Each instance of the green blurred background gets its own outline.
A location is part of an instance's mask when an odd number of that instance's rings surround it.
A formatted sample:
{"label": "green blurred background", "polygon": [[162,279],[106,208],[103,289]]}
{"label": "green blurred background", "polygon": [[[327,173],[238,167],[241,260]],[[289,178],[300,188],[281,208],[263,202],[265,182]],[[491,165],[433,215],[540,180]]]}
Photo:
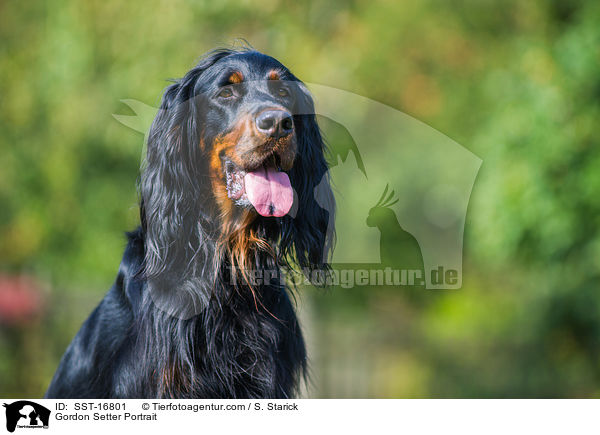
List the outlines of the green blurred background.
{"label": "green blurred background", "polygon": [[133,114],[119,101],[128,97],[156,106],[168,78],[182,76],[206,50],[244,37],[257,49],[278,58],[304,81],[345,89],[382,102],[426,122],[484,159],[470,201],[465,230],[463,288],[459,290],[364,288],[303,291],[299,299],[311,354],[313,379],[304,395],[313,397],[600,397],[600,157],[598,128],[600,112],[600,5],[597,1],[436,0],[414,2],[325,0],[307,3],[273,0],[260,3],[221,1],[72,1],[24,2],[0,1],[0,303],[5,306],[0,325],[0,397],[41,397],[63,352],[82,322],[113,282],[125,243],[123,232],[137,225],[137,183],[143,136],[117,122],[111,114]]}

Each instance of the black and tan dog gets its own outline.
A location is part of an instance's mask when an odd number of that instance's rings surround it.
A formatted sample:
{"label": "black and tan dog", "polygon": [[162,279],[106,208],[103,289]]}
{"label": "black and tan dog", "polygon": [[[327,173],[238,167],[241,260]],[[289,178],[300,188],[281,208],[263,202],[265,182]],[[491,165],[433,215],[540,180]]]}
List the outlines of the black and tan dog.
{"label": "black and tan dog", "polygon": [[293,267],[310,272],[327,271],[326,259],[331,237],[327,227],[334,205],[328,182],[325,147],[315,118],[313,100],[303,84],[277,60],[253,50],[219,49],[208,54],[191,71],[166,89],[160,109],[149,132],[147,155],[140,182],[141,226],[131,234],[114,286],[84,324],[65,353],[45,397],[52,398],[143,398],[147,397],[188,398],[278,398],[294,396],[306,369],[306,349],[290,297],[282,279],[257,279],[261,271],[291,273]]}

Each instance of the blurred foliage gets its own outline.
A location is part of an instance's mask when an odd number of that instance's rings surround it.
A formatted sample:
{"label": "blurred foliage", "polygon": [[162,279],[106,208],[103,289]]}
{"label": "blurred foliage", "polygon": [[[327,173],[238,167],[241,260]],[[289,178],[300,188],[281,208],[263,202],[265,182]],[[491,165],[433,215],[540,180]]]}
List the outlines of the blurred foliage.
{"label": "blurred foliage", "polygon": [[143,138],[112,119],[112,113],[130,114],[119,100],[130,97],[156,106],[167,78],[181,76],[203,52],[241,37],[289,66],[303,80],[349,90],[395,107],[435,127],[484,159],[470,202],[466,225],[463,289],[450,291],[378,288],[335,289],[326,294],[304,292],[305,321],[313,357],[314,383],[310,395],[322,397],[600,397],[600,154],[597,128],[600,111],[600,4],[594,1],[434,0],[415,2],[321,0],[309,3],[274,0],[261,2],[160,1],[138,2],[56,0],[45,2],[0,2],[0,273],[29,274],[52,284],[44,317],[25,328],[7,327],[0,330],[0,396],[41,396],[62,352],[83,320],[114,278],[125,242],[123,232],[137,225],[136,188]]}

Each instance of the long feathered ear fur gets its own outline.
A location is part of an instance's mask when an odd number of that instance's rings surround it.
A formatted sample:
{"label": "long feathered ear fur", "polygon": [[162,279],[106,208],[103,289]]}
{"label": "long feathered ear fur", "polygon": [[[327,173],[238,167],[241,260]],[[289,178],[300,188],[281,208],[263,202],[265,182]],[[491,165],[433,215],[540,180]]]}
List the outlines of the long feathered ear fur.
{"label": "long feathered ear fur", "polygon": [[159,111],[151,127],[148,138],[147,155],[140,182],[142,228],[145,234],[145,263],[143,272],[155,303],[171,314],[184,318],[197,314],[199,306],[205,305],[211,293],[211,270],[198,270],[207,266],[211,261],[206,261],[212,251],[212,238],[208,236],[214,223],[209,219],[212,196],[208,178],[197,174],[207,174],[206,159],[202,158],[200,146],[200,134],[203,117],[202,109],[202,96],[196,89],[201,74],[219,60],[233,53],[231,50],[222,49],[211,53],[181,79],[166,88]]}
{"label": "long feathered ear fur", "polygon": [[289,174],[291,183],[296,192],[298,202],[295,216],[286,216],[283,221],[280,248],[286,258],[292,257],[302,269],[305,275],[317,285],[323,285],[322,279],[326,277],[322,273],[331,270],[328,263],[335,239],[334,225],[335,213],[335,202],[333,193],[331,188],[327,162],[325,157],[327,149],[316,120],[314,103],[309,92],[302,83],[298,81],[297,92],[297,101],[294,117],[298,146],[298,151],[293,168]]}

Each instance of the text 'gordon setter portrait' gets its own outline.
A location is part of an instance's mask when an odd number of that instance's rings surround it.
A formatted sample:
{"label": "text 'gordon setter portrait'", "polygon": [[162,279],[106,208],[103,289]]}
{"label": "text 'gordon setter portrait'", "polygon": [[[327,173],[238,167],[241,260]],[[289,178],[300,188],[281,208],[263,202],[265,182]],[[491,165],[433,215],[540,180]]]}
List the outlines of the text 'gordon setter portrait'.
{"label": "text 'gordon setter portrait'", "polygon": [[165,90],[162,102],[148,135],[147,152],[140,180],[140,227],[128,235],[128,243],[113,287],[83,325],[63,357],[45,397],[54,398],[283,398],[295,395],[306,370],[307,358],[304,342],[284,275],[300,272],[306,274],[327,273],[333,230],[334,199],[329,184],[324,144],[315,117],[313,101],[307,89],[280,61],[250,49],[220,49],[207,54],[199,64]]}

